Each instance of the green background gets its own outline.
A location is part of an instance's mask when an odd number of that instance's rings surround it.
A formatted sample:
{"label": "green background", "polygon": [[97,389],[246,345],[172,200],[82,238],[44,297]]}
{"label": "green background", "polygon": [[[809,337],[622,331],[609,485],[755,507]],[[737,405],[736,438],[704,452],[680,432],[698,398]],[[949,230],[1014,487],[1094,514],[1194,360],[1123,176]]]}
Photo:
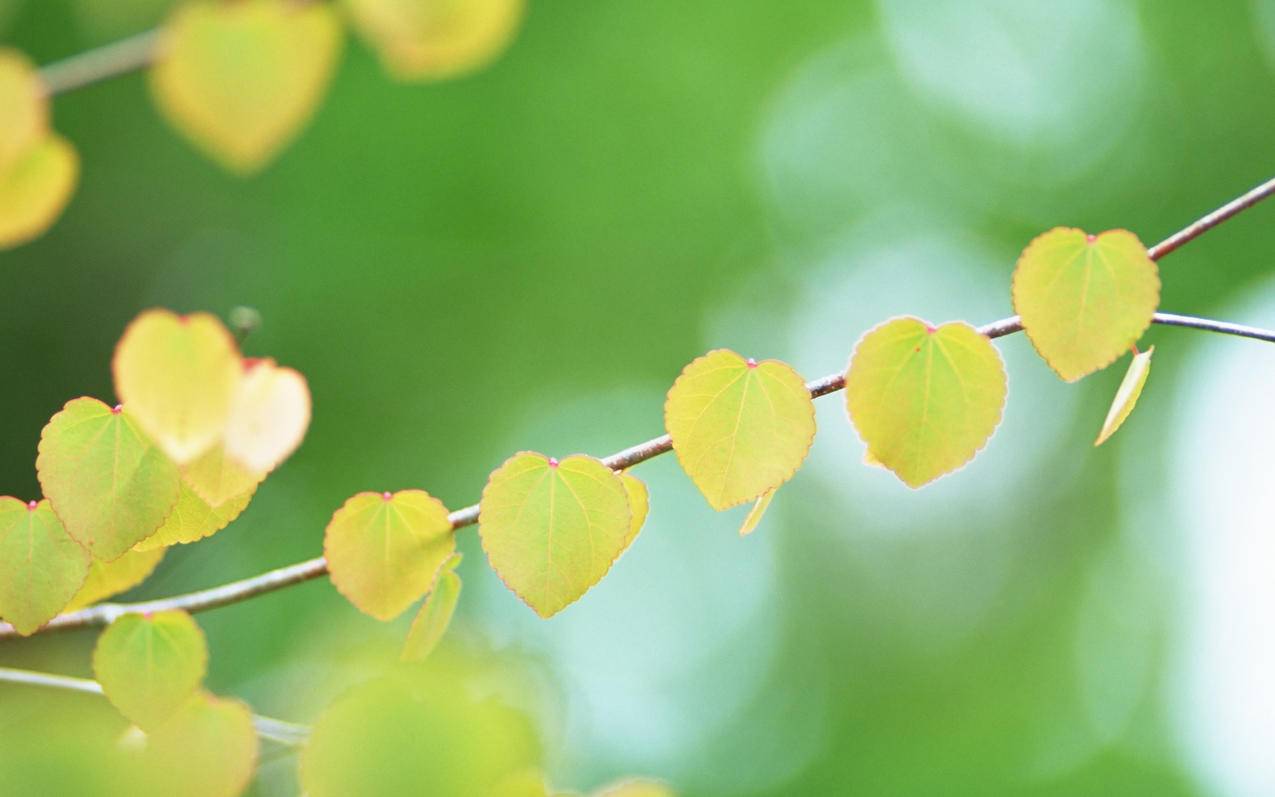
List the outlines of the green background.
{"label": "green background", "polygon": [[[861,332],[896,312],[983,323],[1010,314],[1009,278],[1017,252],[1053,225],[1131,229],[1149,245],[1271,175],[1275,100],[1275,2],[985,3],[535,0],[513,48],[488,71],[440,84],[392,82],[363,43],[352,36],[328,98],[302,136],[257,178],[234,178],[194,151],[155,112],[143,76],[132,75],[56,98],[53,123],[81,152],[82,182],[65,216],[38,242],[0,254],[1,493],[37,496],[33,463],[41,426],[70,397],[111,397],[110,351],[127,322],[147,306],[224,313],[249,304],[265,318],[244,348],[306,373],[316,408],[305,446],[264,485],[242,518],[212,540],[172,551],[136,599],[208,587],[318,555],[329,514],[355,491],[424,487],[454,509],[476,501],[487,473],[517,449],[606,454],[660,433],[663,394],[686,361],[715,346],[788,359],[809,379],[841,369]],[[1199,530],[1166,504],[1185,482],[1171,460],[1233,406],[1231,387],[1189,392],[1205,369],[1202,334],[1155,329],[1156,361],[1143,405],[1108,446],[1090,448],[1124,364],[1072,386],[1050,376],[1021,335],[1003,341],[1011,382],[1007,422],[981,461],[918,494],[858,462],[862,449],[835,396],[821,400],[816,451],[752,538],[734,536],[743,513],[715,516],[667,456],[636,470],[652,486],[652,521],[605,582],[557,619],[540,622],[490,575],[473,529],[462,531],[464,592],[452,643],[517,665],[543,728],[553,782],[582,790],[627,773],[665,777],[689,795],[1264,795],[1260,759],[1199,752],[1209,728],[1180,706],[1211,703],[1176,680],[1192,645],[1190,556],[1155,558]],[[198,616],[212,647],[209,687],[285,719],[310,722],[329,699],[392,659],[409,617],[386,627],[358,614],[323,580]],[[1271,297],[1275,209],[1258,208],[1163,261],[1164,310],[1226,317],[1242,297]],[[152,25],[165,2],[13,1],[2,39],[44,64]],[[0,644],[0,664],[87,675],[90,631]],[[31,733],[52,707],[94,699],[0,689],[0,733]],[[253,793],[295,794],[291,757],[271,757]],[[1252,300],[1239,322],[1275,325],[1275,303]],[[1248,341],[1206,351],[1239,352],[1273,373],[1271,355]]]}

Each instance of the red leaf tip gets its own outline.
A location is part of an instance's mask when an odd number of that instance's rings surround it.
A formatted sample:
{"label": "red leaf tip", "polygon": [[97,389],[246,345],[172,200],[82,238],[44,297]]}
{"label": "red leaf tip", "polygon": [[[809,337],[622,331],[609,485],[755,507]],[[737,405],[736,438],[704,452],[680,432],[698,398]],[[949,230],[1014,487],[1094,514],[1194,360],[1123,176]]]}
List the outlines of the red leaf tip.
{"label": "red leaf tip", "polygon": [[746,360],[747,368],[757,368],[757,363],[755,359],[750,357]]}
{"label": "red leaf tip", "polygon": [[27,505],[28,509],[32,511],[36,509],[38,505],[38,501],[34,500],[30,500]]}
{"label": "red leaf tip", "polygon": [[932,325],[926,324],[925,328],[927,333],[928,334],[932,334],[936,333],[937,329],[936,327]]}
{"label": "red leaf tip", "polygon": [[393,496],[391,492],[385,490],[381,496],[384,501],[388,501],[392,500]]}
{"label": "red leaf tip", "polygon": [[559,464],[559,460],[555,458],[551,457],[548,460],[548,466],[551,468],[557,468]]}
{"label": "red leaf tip", "polygon": [[117,415],[121,413],[122,409],[122,404],[118,404],[111,408],[111,413]]}
{"label": "red leaf tip", "polygon": [[1086,242],[1092,244],[1097,240],[1097,236],[1094,234],[1086,234]]}

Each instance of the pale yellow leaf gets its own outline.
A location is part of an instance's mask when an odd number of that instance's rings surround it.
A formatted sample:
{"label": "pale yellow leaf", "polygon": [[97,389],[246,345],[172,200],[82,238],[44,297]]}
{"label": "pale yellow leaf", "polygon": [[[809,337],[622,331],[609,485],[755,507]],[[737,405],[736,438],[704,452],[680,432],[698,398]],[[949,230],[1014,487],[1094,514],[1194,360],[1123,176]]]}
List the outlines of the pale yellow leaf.
{"label": "pale yellow leaf", "polygon": [[1094,445],[1100,445],[1110,438],[1121,426],[1132,412],[1149,376],[1154,345],[1145,351],[1134,355],[1120,385]]}

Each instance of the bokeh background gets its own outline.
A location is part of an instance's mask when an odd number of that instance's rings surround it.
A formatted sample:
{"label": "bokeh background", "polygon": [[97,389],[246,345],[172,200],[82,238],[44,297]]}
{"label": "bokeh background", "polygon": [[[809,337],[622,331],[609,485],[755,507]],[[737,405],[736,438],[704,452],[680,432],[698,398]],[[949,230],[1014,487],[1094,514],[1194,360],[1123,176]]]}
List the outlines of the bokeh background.
{"label": "bokeh background", "polygon": [[[316,411],[306,445],[262,487],[244,517],[210,541],[174,550],[133,599],[203,588],[317,555],[328,516],[354,491],[424,487],[455,508],[475,501],[487,473],[517,449],[605,454],[660,433],[663,394],[686,361],[714,346],[791,361],[808,379],[842,369],[860,333],[894,313],[983,323],[1010,314],[1009,277],[1017,252],[1049,226],[1128,227],[1150,244],[1275,173],[1275,0],[1200,3],[1171,0],[776,2],[745,0],[535,0],[509,53],[482,74],[428,86],[394,84],[362,44],[352,39],[330,95],[307,132],[265,173],[248,181],[225,174],[165,127],[137,74],[57,98],[54,124],[82,152],[83,181],[64,218],[40,241],[0,255],[1,493],[35,497],[34,452],[42,424],[70,397],[111,397],[110,351],[129,318],[150,306],[219,312],[249,304],[265,318],[245,351],[271,355],[309,375]],[[602,584],[555,619],[541,622],[490,574],[473,529],[460,532],[466,590],[448,645],[518,671],[545,738],[552,781],[583,790],[623,774],[654,774],[691,795],[1275,795],[1275,466],[1275,347],[1155,328],[1156,364],[1138,411],[1109,445],[1091,448],[1123,365],[1068,386],[1052,376],[1021,335],[998,341],[1011,373],[1005,424],[973,465],[917,493],[860,461],[863,450],[836,396],[819,401],[820,433],[810,459],[750,539],[735,535],[744,510],[714,514],[668,456],[639,467],[654,496],[648,526]],[[359,614],[323,580],[198,616],[213,649],[209,686],[286,720],[311,721],[326,702],[392,659],[411,615],[385,627]],[[1163,261],[1164,309],[1275,327],[1275,207],[1255,209]],[[0,38],[45,63],[155,25],[166,0],[3,0]],[[87,675],[92,632],[0,644],[0,664]],[[0,727],[37,736],[50,706],[85,706],[95,697],[0,690]],[[293,757],[270,755],[251,793],[296,795]]]}

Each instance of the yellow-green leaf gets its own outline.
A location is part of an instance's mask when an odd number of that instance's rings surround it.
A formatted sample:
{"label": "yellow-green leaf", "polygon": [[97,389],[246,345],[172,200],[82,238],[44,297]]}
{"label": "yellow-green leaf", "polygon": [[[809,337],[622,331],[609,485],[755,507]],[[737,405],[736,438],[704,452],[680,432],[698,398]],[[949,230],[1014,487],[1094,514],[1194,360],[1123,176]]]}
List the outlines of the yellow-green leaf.
{"label": "yellow-green leaf", "polygon": [[454,553],[454,538],[447,508],[423,490],[405,490],[394,494],[365,492],[354,496],[335,512],[326,530],[324,548],[332,582],[336,589],[361,611],[379,620],[390,621],[428,591],[440,566]]}
{"label": "yellow-green leaf", "polygon": [[196,459],[181,468],[183,482],[210,506],[220,507],[245,495],[250,495],[268,474],[258,471],[252,471],[229,456],[223,443],[217,443]]}
{"label": "yellow-green leaf", "polygon": [[161,528],[152,535],[134,546],[134,551],[144,552],[179,544],[192,543],[210,536],[224,528],[244,511],[251,501],[255,492],[255,488],[213,507],[183,481],[178,501]]}
{"label": "yellow-green leaf", "polygon": [[400,658],[404,661],[420,662],[426,659],[438,645],[450,624],[459,598],[462,582],[455,570],[461,560],[461,554],[454,554],[438,570],[433,587],[428,594],[411,626]]}
{"label": "yellow-green leaf", "polygon": [[777,490],[770,490],[765,493],[756,501],[746,517],[739,531],[741,537],[751,534],[756,528],[765,514]]}
{"label": "yellow-green leaf", "polygon": [[79,171],[79,159],[72,145],[60,136],[50,133],[22,151],[8,167],[0,171],[0,249],[11,248],[32,240],[47,231],[63,212],[74,191]]}
{"label": "yellow-green leaf", "polygon": [[137,586],[150,576],[164,556],[165,549],[159,548],[142,552],[131,550],[111,562],[92,558],[87,577],[83,585],[63,611],[70,612],[99,602]]}
{"label": "yellow-green leaf", "polygon": [[551,793],[543,774],[539,769],[532,768],[514,773],[496,784],[489,797],[550,797]]}
{"label": "yellow-green leaf", "polygon": [[100,635],[92,656],[94,674],[109,701],[126,717],[146,730],[153,730],[170,718],[196,693],[206,673],[208,654],[203,632],[190,615],[183,611],[165,611],[146,615],[131,613],[120,616]]}
{"label": "yellow-green leaf", "polygon": [[676,792],[662,782],[644,779],[630,779],[605,787],[596,792],[593,797],[676,797]]}
{"label": "yellow-green leaf", "polygon": [[1025,332],[1038,352],[1061,378],[1071,382],[1110,364],[1139,339],[1151,323],[1160,298],[1159,269],[1135,234],[1124,230],[1110,230],[1094,237],[1074,228],[1056,228],[1035,238],[1020,256],[1013,278],[1013,301]]}
{"label": "yellow-green leaf", "polygon": [[297,135],[314,113],[326,92],[342,46],[341,27],[335,11],[327,3],[298,3],[291,0],[244,0],[232,3],[199,0],[181,5],[164,27],[166,55],[151,70],[151,88],[158,105],[169,121],[198,147],[235,172],[250,173],[262,167]]}
{"label": "yellow-green leaf", "polygon": [[4,172],[48,132],[49,125],[48,102],[34,64],[21,52],[4,47],[0,52],[0,172]]}
{"label": "yellow-green leaf", "polygon": [[358,30],[376,48],[387,71],[401,80],[432,80],[450,77],[477,70],[494,60],[505,50],[518,28],[524,13],[525,0],[346,0],[345,4]]}
{"label": "yellow-green leaf", "polygon": [[26,503],[11,497],[0,497],[0,617],[8,621],[20,635],[29,635],[57,615],[70,601],[84,582],[88,572],[90,559],[88,552],[68,535],[46,500]]}
{"label": "yellow-green leaf", "polygon": [[128,327],[117,345],[113,362],[116,393],[139,424],[176,464],[183,465],[204,453],[221,438],[241,376],[240,356],[234,339],[219,319],[204,312],[183,316],[157,308],[140,314]]}
{"label": "yellow-green leaf", "polygon": [[269,473],[292,454],[303,440],[311,418],[311,401],[307,382],[301,374],[290,368],[280,367],[271,359],[256,359],[244,361],[244,374],[235,393],[225,431],[225,454],[252,472]]}
{"label": "yellow-green leaf", "polygon": [[72,400],[50,420],[42,432],[36,466],[42,488],[69,534],[99,559],[113,560],[159,529],[177,501],[181,479],[176,467],[145,434],[126,409],[112,408],[91,397]]}
{"label": "yellow-green leaf", "polygon": [[812,399],[801,377],[790,366],[777,360],[749,361],[732,351],[723,349],[710,352],[688,364],[668,393],[665,409],[665,424],[680,463],[714,509],[721,510],[752,500],[789,480],[804,461],[813,441],[816,427]]}
{"label": "yellow-green leaf", "polygon": [[1100,445],[1110,438],[1121,426],[1132,412],[1149,376],[1154,345],[1145,351],[1134,355],[1120,385],[1094,445]]}
{"label": "yellow-green leaf", "polygon": [[550,617],[580,597],[604,576],[632,539],[633,529],[627,489],[619,475],[595,458],[577,454],[560,461],[532,452],[522,452],[505,461],[490,477],[482,495],[479,523],[482,544],[491,565],[507,586],[542,617]]}
{"label": "yellow-green leaf", "polygon": [[1001,357],[989,339],[964,322],[951,322],[937,328],[913,317],[901,317],[885,322],[866,333],[855,348],[846,377],[846,401],[851,420],[874,458],[914,489],[963,466],[983,447],[1000,422],[1006,395],[1006,375]]}
{"label": "yellow-green leaf", "polygon": [[250,709],[239,701],[220,698],[204,693],[197,693],[170,719],[148,735],[146,746],[139,768],[150,787],[147,794],[189,797],[232,797],[244,793],[257,766],[258,742]]}
{"label": "yellow-green leaf", "polygon": [[620,473],[627,494],[631,516],[630,531],[628,539],[625,543],[625,547],[632,543],[642,528],[649,512],[649,492],[646,484],[628,471]]}

